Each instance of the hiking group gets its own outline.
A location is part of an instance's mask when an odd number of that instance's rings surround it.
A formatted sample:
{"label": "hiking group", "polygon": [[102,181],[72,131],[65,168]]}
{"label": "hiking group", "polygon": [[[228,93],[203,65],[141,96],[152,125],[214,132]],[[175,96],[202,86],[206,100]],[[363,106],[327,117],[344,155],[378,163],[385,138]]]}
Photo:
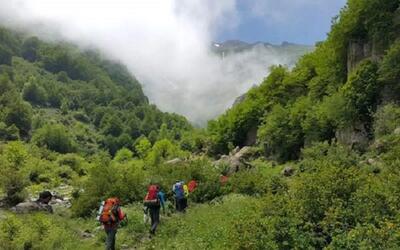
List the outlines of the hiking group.
{"label": "hiking group", "polygon": [[[112,197],[102,202],[98,212],[97,220],[103,225],[106,235],[106,250],[114,250],[117,231],[120,226],[122,226],[128,222],[128,218],[121,208],[121,202],[117,197]],[[158,184],[152,184],[148,186],[147,192],[143,201],[144,221],[146,224],[150,216],[150,238],[155,235],[157,227],[160,222],[160,210],[162,209],[164,216],[166,212],[166,204],[168,201],[166,195]],[[190,193],[191,193],[197,188],[197,183],[195,180],[191,180],[187,185],[183,181],[179,180],[174,183],[169,197],[174,197],[173,201],[175,204],[175,209],[177,212],[184,213],[188,205],[187,199]]]}

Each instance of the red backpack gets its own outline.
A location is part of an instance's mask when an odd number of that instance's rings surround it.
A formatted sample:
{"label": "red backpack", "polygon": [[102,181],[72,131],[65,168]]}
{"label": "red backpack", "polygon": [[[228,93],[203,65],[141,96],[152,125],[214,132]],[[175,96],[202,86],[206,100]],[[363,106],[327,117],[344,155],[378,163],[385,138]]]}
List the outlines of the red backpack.
{"label": "red backpack", "polygon": [[160,203],[158,197],[158,189],[157,185],[150,185],[148,189],[148,191],[144,199],[144,205],[147,206],[156,206],[160,205]]}
{"label": "red backpack", "polygon": [[120,200],[117,198],[110,198],[106,200],[102,206],[101,212],[99,216],[99,221],[103,223],[104,224],[113,224],[119,222],[119,221],[124,218],[120,218],[120,211],[119,213],[120,207]]}

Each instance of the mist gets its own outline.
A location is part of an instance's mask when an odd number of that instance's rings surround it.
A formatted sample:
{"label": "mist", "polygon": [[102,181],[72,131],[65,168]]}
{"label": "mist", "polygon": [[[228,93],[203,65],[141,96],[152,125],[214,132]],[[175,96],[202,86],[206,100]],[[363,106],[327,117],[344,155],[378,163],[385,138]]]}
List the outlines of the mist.
{"label": "mist", "polygon": [[0,20],[2,25],[21,28],[47,39],[62,39],[78,44],[83,48],[92,47],[100,49],[104,54],[125,64],[141,83],[145,93],[161,110],[180,114],[185,116],[195,124],[204,125],[206,121],[215,117],[231,106],[237,97],[243,94],[252,86],[261,82],[264,77],[268,75],[268,67],[274,64],[292,64],[293,58],[288,55],[263,47],[256,47],[247,51],[222,57],[210,50],[219,30],[233,28],[241,22],[237,12],[237,0],[192,0],[188,1],[168,0],[0,0]]}

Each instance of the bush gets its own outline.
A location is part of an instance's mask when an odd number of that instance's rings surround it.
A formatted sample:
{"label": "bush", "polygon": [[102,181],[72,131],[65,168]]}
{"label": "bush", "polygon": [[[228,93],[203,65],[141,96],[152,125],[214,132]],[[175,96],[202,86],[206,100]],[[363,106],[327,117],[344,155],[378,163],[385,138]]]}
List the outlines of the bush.
{"label": "bush", "polygon": [[396,105],[392,104],[388,104],[378,109],[374,116],[375,121],[374,122],[374,134],[376,138],[382,137],[382,136],[390,134],[394,132],[396,128],[400,127],[400,108]]}
{"label": "bush", "polygon": [[187,157],[188,153],[181,150],[178,146],[174,144],[170,141],[166,139],[162,139],[164,140],[157,141],[153,146],[151,150],[148,154],[146,158],[146,163],[147,163],[152,166],[160,164],[162,161],[169,160],[179,157],[180,158]]}
{"label": "bush", "polygon": [[120,198],[123,203],[127,203],[135,201],[141,201],[145,194],[147,183],[147,179],[146,174],[143,170],[143,165],[141,162],[133,161],[122,163],[116,162],[118,161],[111,162],[108,156],[101,155],[96,160],[93,167],[89,169],[88,178],[81,187],[83,191],[79,194],[77,198],[73,203],[72,212],[77,216],[89,216],[98,206],[101,201],[107,198],[116,196]]}
{"label": "bush", "polygon": [[0,221],[0,240],[2,243],[2,249],[6,250],[23,249],[41,249],[45,250],[58,249],[80,249],[84,250],[95,249],[101,249],[101,246],[95,246],[87,241],[79,240],[79,236],[76,231],[77,224],[72,226],[69,218],[64,218],[46,214],[38,213],[30,215],[18,215],[6,214],[4,218]]}
{"label": "bush", "polygon": [[67,130],[63,125],[59,124],[48,124],[34,132],[32,140],[37,146],[46,147],[51,150],[61,153],[69,153],[75,151],[76,147],[71,135],[67,131]]}
{"label": "bush", "polygon": [[23,98],[27,101],[33,104],[41,105],[45,105],[47,100],[46,92],[44,88],[38,85],[35,81],[35,79],[32,79],[30,83],[25,84],[22,94]]}
{"label": "bush", "polygon": [[23,144],[19,141],[8,143],[4,148],[0,160],[1,165],[0,172],[0,183],[1,187],[6,193],[6,200],[7,204],[12,206],[17,204],[25,199],[27,194],[26,193],[25,188],[28,184],[28,178],[24,174],[22,170],[25,165],[28,158],[27,152]]}
{"label": "bush", "polygon": [[9,126],[15,125],[19,130],[21,136],[28,136],[31,129],[32,117],[32,108],[29,104],[29,103],[24,102],[17,99],[9,105],[7,109],[6,109],[4,121],[8,127]]}

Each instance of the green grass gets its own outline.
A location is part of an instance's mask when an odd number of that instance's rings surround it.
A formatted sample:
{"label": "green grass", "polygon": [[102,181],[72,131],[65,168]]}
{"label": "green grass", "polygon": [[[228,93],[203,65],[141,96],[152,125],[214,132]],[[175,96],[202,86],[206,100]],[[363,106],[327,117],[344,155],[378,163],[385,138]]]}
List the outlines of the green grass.
{"label": "green grass", "polygon": [[197,205],[189,209],[186,214],[175,214],[170,218],[162,221],[158,233],[154,239],[145,243],[138,249],[230,249],[235,248],[236,241],[232,236],[236,230],[236,223],[250,217],[254,217],[260,210],[259,204],[257,199],[240,195],[234,194],[224,197],[221,201],[214,204],[205,204]]}

